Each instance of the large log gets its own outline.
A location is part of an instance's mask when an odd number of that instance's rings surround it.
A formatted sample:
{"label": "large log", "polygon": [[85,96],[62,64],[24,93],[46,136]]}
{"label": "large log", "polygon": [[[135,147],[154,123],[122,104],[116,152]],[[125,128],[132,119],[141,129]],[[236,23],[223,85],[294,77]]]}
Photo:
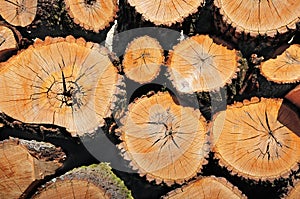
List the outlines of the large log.
{"label": "large log", "polygon": [[155,180],[157,184],[163,182],[169,185],[176,183],[181,184],[185,181],[195,176],[201,169],[203,165],[207,163],[206,158],[209,151],[209,147],[207,135],[207,124],[199,111],[189,107],[184,107],[177,104],[169,93],[159,93],[149,97],[142,97],[129,105],[126,117],[123,119],[121,129],[121,140],[123,141],[119,146],[125,159],[130,161],[133,168],[138,170],[139,174],[142,176],[146,175],[147,180],[151,181]]}
{"label": "large log", "polygon": [[71,36],[64,38],[51,38],[47,37],[44,41],[38,40],[31,46],[1,65],[0,74],[0,110],[12,117],[23,122],[30,123],[43,123],[54,124],[66,127],[69,132],[74,136],[92,132],[99,126],[104,125],[104,118],[110,116],[111,112],[111,106],[119,79],[119,75],[111,60],[110,52],[105,48],[95,43],[87,42],[82,38],[76,39]]}
{"label": "large log", "polygon": [[283,177],[288,177],[289,173],[299,167],[298,163],[300,159],[300,138],[288,126],[299,126],[298,121],[292,120],[285,120],[286,123],[277,120],[281,117],[286,118],[291,113],[284,109],[280,110],[283,99],[264,99],[252,98],[251,102],[246,100],[242,103],[238,103],[228,106],[226,110],[219,113],[214,120],[212,130],[215,155],[220,160],[220,164],[226,167],[234,173],[244,177],[256,180],[268,180],[273,181],[278,178]]}

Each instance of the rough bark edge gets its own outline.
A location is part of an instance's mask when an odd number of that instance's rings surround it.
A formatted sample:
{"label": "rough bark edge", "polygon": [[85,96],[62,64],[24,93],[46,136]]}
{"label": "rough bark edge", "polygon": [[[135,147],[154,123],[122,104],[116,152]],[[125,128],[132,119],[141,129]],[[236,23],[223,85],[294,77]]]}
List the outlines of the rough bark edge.
{"label": "rough bark edge", "polygon": [[[129,165],[130,165],[132,169],[137,171],[141,177],[145,176],[148,181],[150,182],[154,181],[157,185],[164,183],[168,186],[170,186],[176,183],[177,184],[182,184],[186,182],[195,176],[202,170],[204,165],[208,164],[208,160],[210,149],[210,139],[207,133],[208,131],[208,126],[207,122],[201,113],[198,109],[194,109],[196,115],[198,113],[200,117],[199,118],[200,123],[202,123],[206,131],[204,137],[204,144],[202,148],[204,153],[204,155],[201,163],[199,163],[199,168],[196,170],[198,170],[194,175],[187,177],[183,179],[174,180],[165,180],[158,178],[154,175],[150,174],[146,172],[142,168],[138,167],[137,163],[132,159],[130,153],[128,153],[126,145],[124,141],[125,132],[122,130],[122,126],[126,123],[126,119],[130,109],[138,102],[146,98],[149,98],[155,94],[154,92],[149,95],[144,95],[139,98],[135,99],[128,107],[125,115],[120,121],[121,125],[122,125],[116,132],[117,135],[120,136],[121,143],[117,146],[120,151],[121,156],[126,160],[129,161]],[[155,93],[159,95],[163,94],[163,92],[162,92]]]}
{"label": "rough bark edge", "polygon": [[55,186],[55,181],[83,180],[87,181],[93,184],[100,189],[107,193],[111,194],[111,198],[122,198],[133,199],[131,192],[125,185],[123,181],[114,174],[111,168],[108,163],[103,162],[99,164],[95,164],[88,166],[83,166],[72,170],[59,177],[55,178],[43,185],[38,190],[35,194],[35,196],[41,192],[48,187]]}
{"label": "rough bark edge", "polygon": [[118,7],[117,0],[112,0],[115,5],[113,12],[114,13],[111,17],[100,29],[96,29],[93,27],[89,25],[79,21],[78,19],[74,17],[74,15],[70,10],[70,4],[65,0],[64,0],[65,6],[65,8],[71,19],[73,19],[73,22],[78,25],[87,30],[90,30],[96,32],[94,33],[99,33],[99,31],[103,30],[108,27],[109,27],[110,23],[113,22],[116,17],[116,15],[119,9]]}
{"label": "rough bark edge", "polygon": [[[173,49],[169,51],[166,63],[165,63],[167,67],[167,71],[166,75],[168,79],[169,79],[176,90],[181,94],[193,94],[197,92],[202,92],[219,91],[219,89],[223,87],[232,83],[232,80],[237,78],[238,71],[239,73],[240,71],[240,67],[243,57],[241,52],[235,49],[231,49],[227,46],[224,44],[219,44],[214,42],[214,39],[207,35],[211,40],[212,38],[212,40],[214,44],[219,45],[228,49],[228,50],[232,50],[235,51],[236,56],[235,57],[236,63],[237,63],[235,71],[232,76],[230,76],[224,83],[223,81],[223,86],[218,86],[211,89],[204,89],[199,91],[187,92],[182,92],[178,90],[176,86],[173,82],[175,82],[174,76],[173,76],[171,71],[170,64],[172,57],[174,53],[174,47],[180,44],[179,42],[177,45],[173,46]],[[193,37],[188,37],[190,38],[186,38],[185,40],[191,39]],[[198,34],[194,36],[199,36],[199,34]]]}
{"label": "rough bark edge", "polygon": [[[100,52],[102,49],[108,55],[111,60],[113,66],[113,61],[117,59],[118,58],[105,47],[97,43],[89,42],[85,41],[85,39],[81,37],[76,39],[73,35],[69,35],[64,38],[65,37],[53,37],[47,36],[44,40],[38,39],[40,38],[35,39],[34,43],[26,49],[24,49],[20,50],[17,54],[11,57],[5,62],[0,62],[0,72],[3,70],[7,70],[8,67],[9,69],[10,62],[24,52],[40,47],[50,45],[57,43],[65,42],[70,43],[76,43],[77,45],[96,50]],[[110,117],[113,110],[114,105],[118,100],[117,95],[119,92],[118,86],[119,87],[124,84],[123,82],[124,80],[121,75],[117,74],[115,88],[115,93],[111,98],[109,105],[110,104],[107,108],[103,118],[102,119],[98,121],[98,126],[93,130],[86,132],[87,135],[93,135],[99,127],[103,127],[105,124],[105,120],[103,119]],[[77,132],[70,131],[68,128],[64,127],[70,134],[74,137],[78,136]],[[114,69],[117,73],[118,71],[117,67],[114,67]],[[34,122],[31,124],[39,124]]]}
{"label": "rough bark edge", "polygon": [[10,58],[13,53],[19,49],[19,46],[22,39],[22,35],[21,34],[17,29],[10,25],[3,22],[0,22],[0,26],[6,27],[7,28],[13,33],[15,41],[15,47],[13,48],[8,49],[4,49],[0,51],[0,62],[5,61]]}
{"label": "rough bark edge", "polygon": [[277,29],[273,29],[269,31],[261,33],[257,31],[255,31],[247,30],[237,25],[233,22],[231,20],[228,16],[226,16],[219,3],[218,0],[215,0],[214,2],[215,12],[215,16],[218,15],[222,19],[223,23],[227,24],[227,26],[231,26],[235,29],[234,31],[236,35],[249,34],[250,34],[251,37],[256,37],[260,35],[266,35],[271,38],[273,38],[277,36],[278,35],[287,33],[291,31],[295,31],[297,29],[296,26],[296,25],[300,20],[299,18],[294,20],[288,24],[280,27]]}
{"label": "rough bark edge", "polygon": [[241,190],[237,189],[239,188],[235,186],[228,181],[223,177],[217,177],[213,175],[211,176],[203,177],[199,177],[196,179],[191,181],[187,184],[180,188],[178,188],[169,192],[164,196],[161,198],[166,199],[173,196],[177,194],[176,192],[183,192],[183,190],[191,185],[195,182],[200,181],[203,179],[210,179],[216,181],[220,183],[229,189],[238,196],[242,199],[246,199],[247,197],[243,194]]}
{"label": "rough bark edge", "polygon": [[[295,83],[300,82],[300,76],[298,79],[290,80],[284,80],[280,81],[272,78],[265,74],[262,69],[263,68],[263,64],[266,62],[267,62],[271,60],[275,60],[274,61],[279,57],[284,55],[282,54],[287,51],[291,46],[288,48],[283,52],[275,57],[260,63],[259,68],[262,75],[269,81],[274,82],[278,84],[280,84]],[[298,46],[298,47],[300,51],[300,44],[292,44]]]}
{"label": "rough bark edge", "polygon": [[164,55],[164,51],[162,47],[157,39],[149,36],[148,35],[144,35],[144,36],[137,37],[133,39],[130,43],[128,43],[127,47],[126,47],[124,55],[128,52],[129,48],[136,40],[137,39],[143,37],[145,37],[149,39],[149,38],[153,40],[153,44],[154,42],[158,47],[159,45],[162,56],[162,61],[159,68],[158,69],[155,73],[152,78],[147,81],[137,81],[127,76],[124,70],[126,67],[124,65],[124,61],[123,59],[122,66],[124,67],[123,70],[126,76],[127,77],[135,82],[142,84],[148,83],[154,80],[159,74],[161,70],[161,66],[164,65],[165,56]]}
{"label": "rough bark edge", "polygon": [[19,145],[23,147],[35,158],[42,161],[52,161],[56,163],[59,167],[62,166],[63,160],[64,162],[66,158],[66,154],[63,151],[61,147],[57,147],[50,143],[45,142],[41,142],[34,140],[26,140],[17,138],[9,137],[9,139],[4,140],[0,142],[1,144],[5,143],[12,142],[17,145]]}
{"label": "rough bark edge", "polygon": [[[245,173],[241,173],[231,165],[225,161],[219,153],[218,153],[215,145],[213,145],[211,150],[214,152],[214,156],[219,160],[219,165],[225,168],[233,175],[237,175],[237,176],[252,180],[257,182],[262,181],[268,181],[273,182],[277,179],[281,178],[289,178],[291,171],[300,169],[300,164],[297,164],[300,162],[296,162],[289,170],[286,170],[282,172],[277,176],[269,176],[264,178],[250,175]],[[232,108],[239,108],[253,104],[258,103],[263,99],[267,99],[268,98],[264,98],[252,97],[251,100],[247,100],[247,99],[242,102],[236,102],[232,105],[229,106]],[[215,118],[220,113],[216,113],[213,117],[213,122]],[[277,98],[271,98],[277,100],[281,100],[283,99]],[[211,130],[212,133],[212,127],[210,130]]]}
{"label": "rough bark edge", "polygon": [[168,21],[170,22],[164,22],[162,23],[156,20],[152,21],[149,17],[144,16],[143,12],[142,11],[137,9],[136,5],[134,4],[129,3],[130,1],[131,0],[127,0],[127,1],[130,6],[135,8],[135,11],[141,14],[145,20],[149,21],[153,23],[158,26],[160,25],[164,25],[169,27],[173,25],[174,24],[178,23],[182,23],[185,19],[186,18],[191,15],[196,13],[197,11],[198,13],[198,9],[202,7],[205,2],[203,1],[205,0],[199,0],[199,4],[198,7],[191,11],[191,12],[184,15],[180,15],[182,16],[176,20],[172,22]]}

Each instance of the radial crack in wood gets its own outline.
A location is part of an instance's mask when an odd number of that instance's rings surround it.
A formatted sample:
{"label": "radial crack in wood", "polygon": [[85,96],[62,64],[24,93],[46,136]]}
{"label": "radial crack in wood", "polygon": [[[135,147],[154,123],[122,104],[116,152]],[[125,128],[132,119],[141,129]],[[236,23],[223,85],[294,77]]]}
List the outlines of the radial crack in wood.
{"label": "radial crack in wood", "polygon": [[105,29],[114,19],[118,10],[117,0],[64,0],[66,4],[66,8],[69,14],[76,24],[78,24],[84,28],[88,30],[91,30],[95,32],[99,32],[101,30]]}
{"label": "radial crack in wood", "polygon": [[35,194],[33,198],[39,199],[58,198],[83,198],[106,199],[133,199],[131,193],[120,179],[111,171],[111,167],[106,163],[101,163],[98,165],[91,165],[87,167],[82,167],[74,169],[59,177],[54,179],[46,184]]}
{"label": "radial crack in wood", "polygon": [[208,35],[197,35],[184,40],[177,44],[169,54],[168,63],[168,71],[170,75],[170,78],[175,88],[182,93],[189,93],[214,90],[219,88],[230,82],[238,70],[238,63],[239,57],[237,51],[228,49],[221,45],[216,44]]}
{"label": "radial crack in wood", "polygon": [[207,125],[203,117],[201,116],[199,111],[189,107],[184,107],[175,103],[172,97],[168,92],[155,94],[149,97],[143,97],[130,104],[128,110],[126,117],[123,119],[121,129],[121,140],[123,141],[119,146],[124,158],[131,161],[131,166],[138,171],[141,176],[146,175],[148,181],[155,180],[157,184],[164,182],[168,185],[174,184],[175,182],[180,184],[196,175],[201,169],[203,165],[207,163],[206,159],[209,149],[207,138]]}
{"label": "radial crack in wood", "polygon": [[161,46],[156,39],[148,36],[143,36],[135,39],[128,45],[126,51],[124,55],[123,63],[124,71],[127,77],[137,82],[142,83],[147,83],[151,81],[156,78],[160,70],[160,68],[164,61],[163,50]]}
{"label": "radial crack in wood", "polygon": [[188,1],[182,0],[162,0],[164,1],[158,0],[128,0],[128,1],[131,6],[135,7],[136,11],[142,14],[145,19],[150,21],[154,23],[156,25],[165,25],[170,26],[173,24],[177,22],[181,22],[189,15],[197,12],[199,6],[205,2],[202,0],[192,0]]}
{"label": "radial crack in wood", "polygon": [[65,158],[65,155],[60,148],[48,143],[32,141],[28,141],[19,139],[10,138],[9,140],[5,140],[0,142],[0,146],[1,150],[0,155],[0,198],[19,198],[25,191],[34,181],[42,179],[48,175],[54,174],[57,169],[62,166],[62,162]]}
{"label": "radial crack in wood", "polygon": [[181,188],[176,189],[170,192],[165,196],[162,198],[169,199],[195,198],[212,198],[219,199],[217,198],[240,199],[247,198],[246,196],[242,194],[240,190],[236,187],[234,186],[224,178],[218,178],[214,176],[210,176],[208,177],[204,177],[190,182],[186,185]]}
{"label": "radial crack in wood", "polygon": [[36,15],[37,9],[37,0],[1,0],[0,3],[0,15],[10,24],[16,26],[20,26],[24,27],[31,24],[34,19]]}
{"label": "radial crack in wood", "polygon": [[288,48],[280,55],[273,59],[270,59],[266,61],[261,63],[260,68],[262,75],[263,75],[270,81],[272,81],[278,83],[290,83],[299,82],[300,80],[300,45],[298,44],[293,44]]}
{"label": "radial crack in wood", "polygon": [[14,118],[27,123],[45,123],[59,125],[65,127],[74,136],[92,132],[99,126],[104,125],[104,118],[110,116],[111,112],[111,105],[115,98],[116,86],[119,81],[119,76],[116,69],[110,59],[111,55],[107,49],[97,44],[78,39],[69,36],[66,38],[52,38],[46,37],[45,41],[37,40],[34,45],[8,60],[0,68],[0,110]]}
{"label": "radial crack in wood", "polygon": [[[233,172],[241,176],[257,180],[273,180],[280,177],[287,177],[290,171],[298,168],[298,163],[300,159],[300,138],[286,126],[288,125],[281,123],[278,119],[280,115],[286,113],[279,110],[282,104],[283,99],[268,99],[262,98],[259,102],[258,98],[252,98],[251,101],[246,101],[228,106],[226,110],[219,113],[214,120],[212,130],[215,155],[220,160],[220,164],[223,165]],[[289,119],[288,123],[294,123],[295,121]],[[300,125],[295,123],[294,125]]]}
{"label": "radial crack in wood", "polygon": [[258,0],[217,0],[213,2],[219,10],[224,22],[230,25],[235,28],[238,33],[243,33],[241,32],[249,33],[253,36],[262,35],[266,34],[267,36],[274,37],[277,33],[284,33],[290,30],[290,29],[295,30],[296,28],[296,23],[300,21],[299,19],[300,15],[300,5],[298,0],[284,0],[280,1]]}

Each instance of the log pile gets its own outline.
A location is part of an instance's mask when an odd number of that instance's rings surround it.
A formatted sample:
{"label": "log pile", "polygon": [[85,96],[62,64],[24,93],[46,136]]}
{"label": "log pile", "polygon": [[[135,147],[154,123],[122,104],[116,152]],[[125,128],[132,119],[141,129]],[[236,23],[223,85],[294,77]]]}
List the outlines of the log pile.
{"label": "log pile", "polygon": [[[0,198],[200,198],[279,198],[286,195],[291,198],[298,198],[299,193],[300,133],[299,93],[300,69],[300,36],[299,32],[300,4],[295,0],[286,1],[170,0],[157,1],[153,0],[0,0],[0,188]],[[111,45],[109,49],[104,46],[104,40]]]}

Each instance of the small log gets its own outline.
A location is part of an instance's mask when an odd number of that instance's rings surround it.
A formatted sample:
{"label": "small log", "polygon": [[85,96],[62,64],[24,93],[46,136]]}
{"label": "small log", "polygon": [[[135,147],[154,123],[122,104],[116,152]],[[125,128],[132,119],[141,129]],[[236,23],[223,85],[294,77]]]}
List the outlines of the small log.
{"label": "small log", "polygon": [[202,5],[205,2],[202,0],[192,0],[188,1],[182,0],[155,1],[149,0],[128,0],[129,4],[134,7],[135,7],[136,11],[141,14],[145,19],[150,21],[154,23],[156,25],[163,25],[170,26],[175,23],[177,22],[181,22],[188,16],[198,11],[198,7]]}
{"label": "small log", "polygon": [[54,174],[57,169],[62,166],[62,162],[65,158],[65,155],[60,148],[48,143],[32,141],[28,141],[19,139],[10,138],[9,140],[5,140],[0,142],[0,146],[1,150],[0,155],[0,174],[0,198],[19,198],[32,183],[43,178],[48,175]]}
{"label": "small log", "polygon": [[94,132],[95,128],[104,124],[104,118],[110,116],[111,112],[110,108],[113,101],[115,99],[114,94],[117,90],[116,86],[119,81],[119,76],[116,69],[111,61],[111,56],[109,51],[105,48],[97,44],[89,42],[85,42],[82,38],[78,39],[69,36],[65,38],[52,38],[46,37],[45,41],[37,40],[34,45],[23,51],[2,64],[0,72],[0,110],[14,118],[23,122],[30,123],[43,123],[59,125],[65,127],[73,136],[80,135],[90,132]]}
{"label": "small log", "polygon": [[1,0],[0,3],[0,15],[11,25],[24,27],[31,24],[33,21],[36,15],[37,9],[37,0]]}
{"label": "small log", "polygon": [[263,75],[270,81],[272,81],[278,83],[290,83],[299,82],[300,80],[300,45],[298,44],[293,44],[288,48],[280,55],[278,56],[274,59],[270,59],[266,61],[261,63],[260,68],[262,75]]}
{"label": "small log", "polygon": [[[282,99],[264,99],[252,98],[250,102],[246,100],[242,103],[237,103],[227,106],[226,110],[219,113],[214,120],[212,128],[215,155],[220,160],[220,164],[226,167],[234,173],[244,177],[256,180],[268,180],[272,181],[277,178],[282,177],[287,177],[290,171],[298,168],[298,163],[300,159],[300,138],[283,123],[278,120],[281,114],[285,114],[290,113],[285,111],[279,111],[282,105]],[[292,120],[288,122],[299,127],[299,123]]]}
{"label": "small log", "polygon": [[105,29],[108,25],[109,27],[109,23],[113,21],[116,16],[116,13],[118,10],[117,0],[85,0],[81,1],[75,0],[64,0],[66,5],[66,8],[71,18],[73,18],[74,22],[87,30],[91,30],[98,33],[99,31]]}
{"label": "small log", "polygon": [[18,48],[18,44],[14,35],[14,33],[11,29],[6,26],[2,25],[0,25],[0,62],[6,59],[7,59],[8,56],[11,55],[12,52]]}
{"label": "small log", "polygon": [[111,170],[111,167],[106,163],[101,163],[98,165],[91,165],[87,167],[82,167],[74,169],[59,177],[54,179],[46,184],[40,189],[37,192],[33,197],[35,199],[64,198],[84,198],[107,199],[133,199],[130,192],[124,184],[124,182],[117,177]]}
{"label": "small log", "polygon": [[219,198],[242,199],[247,198],[238,188],[234,186],[224,178],[217,177],[213,176],[208,176],[210,177],[203,177],[196,180],[192,181],[185,186],[181,187],[183,188],[178,188],[170,192],[165,196],[162,198],[169,199],[173,199],[194,198]]}
{"label": "small log", "polygon": [[133,40],[130,44],[128,44],[127,48],[124,55],[123,63],[124,71],[127,77],[137,82],[142,83],[147,83],[151,81],[156,78],[160,70],[160,68],[164,61],[163,50],[161,46],[156,39],[152,38],[148,36],[143,36]]}
{"label": "small log", "polygon": [[142,97],[129,105],[126,117],[123,120],[120,129],[122,142],[119,146],[125,159],[131,161],[131,166],[138,171],[141,176],[146,175],[147,180],[151,181],[155,180],[157,184],[164,182],[168,185],[174,184],[175,182],[180,184],[196,175],[201,169],[203,165],[207,163],[206,158],[209,152],[207,140],[207,125],[203,116],[201,116],[199,111],[189,107],[184,107],[175,103],[171,95],[167,92],[153,95],[149,97]]}
{"label": "small log", "polygon": [[298,86],[289,92],[285,97],[287,99],[299,108],[300,108],[300,85],[298,85]]}
{"label": "small log", "polygon": [[207,35],[198,35],[189,38],[182,41],[173,48],[173,51],[170,51],[167,65],[171,80],[175,88],[182,93],[189,93],[215,90],[223,86],[227,83],[229,83],[236,73],[238,69],[238,63],[239,57],[236,50],[230,50],[223,46],[217,44]]}
{"label": "small log", "polygon": [[219,10],[224,22],[229,25],[235,28],[236,34],[240,34],[244,33],[249,34],[254,37],[260,35],[265,35],[273,37],[278,33],[282,34],[287,32],[290,30],[296,30],[296,23],[299,22],[300,5],[298,0],[294,0],[270,1],[254,1],[248,0],[244,1],[232,0],[217,0],[213,2]]}

